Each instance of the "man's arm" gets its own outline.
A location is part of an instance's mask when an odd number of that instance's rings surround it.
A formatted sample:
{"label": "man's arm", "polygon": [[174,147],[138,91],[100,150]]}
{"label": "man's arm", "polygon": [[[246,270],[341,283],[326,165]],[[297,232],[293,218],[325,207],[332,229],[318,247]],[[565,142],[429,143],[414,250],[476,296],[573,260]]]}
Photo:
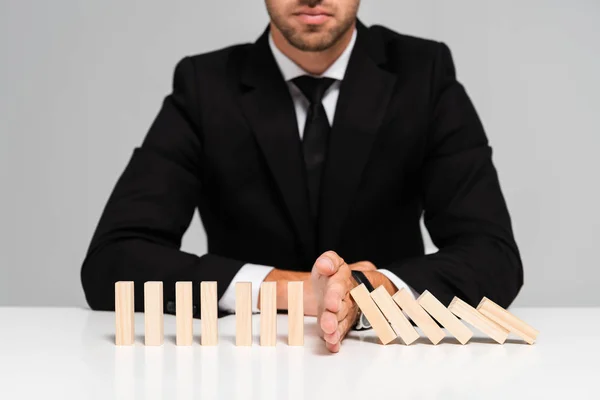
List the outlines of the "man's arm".
{"label": "man's arm", "polygon": [[[163,281],[165,302],[175,301],[175,281],[218,281],[218,297],[222,296],[229,283],[245,262],[210,254],[199,257],[180,251],[181,239],[189,225],[201,190],[200,169],[201,143],[197,133],[199,125],[195,113],[188,110],[198,110],[195,97],[194,72],[191,60],[185,59],[178,64],[175,73],[172,94],[168,96],[141,146],[135,150],[131,159],[109,199],[93,238],[81,271],[82,284],[89,306],[94,309],[107,310],[114,309],[114,281],[130,280],[135,282],[135,310],[143,310],[143,282],[152,280]],[[194,303],[198,311],[199,296],[194,295]]]}
{"label": "man's arm", "polygon": [[429,290],[447,305],[455,295],[473,305],[477,304],[485,295],[506,308],[514,299],[523,283],[522,266],[518,249],[513,236],[509,214],[501,191],[497,174],[492,161],[492,154],[483,127],[469,98],[461,84],[456,80],[454,66],[450,52],[446,45],[441,44],[436,59],[432,92],[432,122],[428,138],[427,151],[421,182],[425,213],[425,224],[439,252],[435,254],[408,260],[404,260],[384,267],[398,276],[418,292]]}

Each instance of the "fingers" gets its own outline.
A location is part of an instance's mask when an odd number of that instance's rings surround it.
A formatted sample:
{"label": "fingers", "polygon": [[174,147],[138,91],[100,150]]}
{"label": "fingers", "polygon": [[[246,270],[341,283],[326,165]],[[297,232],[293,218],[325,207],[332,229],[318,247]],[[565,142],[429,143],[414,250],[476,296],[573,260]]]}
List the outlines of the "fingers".
{"label": "fingers", "polygon": [[342,301],[348,293],[351,286],[349,284],[345,279],[334,279],[330,279],[325,288],[324,298],[323,300],[324,308],[334,313],[340,312],[342,305]]}
{"label": "fingers", "polygon": [[318,322],[321,329],[324,334],[330,334],[334,332],[338,329],[339,322],[347,318],[351,310],[351,306],[344,300],[340,309],[336,314],[330,311],[324,311],[321,315]]}
{"label": "fingers", "polygon": [[335,344],[327,343],[326,342],[326,347],[330,352],[335,353],[339,352],[340,348],[340,344],[339,342]]}
{"label": "fingers", "polygon": [[334,333],[338,328],[338,320],[337,315],[333,313],[328,311],[324,311],[321,316],[320,321],[320,325],[321,329],[325,335]]}
{"label": "fingers", "polygon": [[313,267],[313,271],[317,272],[319,275],[330,276],[336,273],[343,264],[344,266],[344,261],[335,251],[329,251],[322,254],[316,261]]}
{"label": "fingers", "polygon": [[340,345],[341,341],[346,335],[351,328],[354,322],[356,313],[350,313],[347,317],[342,320],[338,322],[336,331],[329,333],[324,333],[323,338],[328,345]]}

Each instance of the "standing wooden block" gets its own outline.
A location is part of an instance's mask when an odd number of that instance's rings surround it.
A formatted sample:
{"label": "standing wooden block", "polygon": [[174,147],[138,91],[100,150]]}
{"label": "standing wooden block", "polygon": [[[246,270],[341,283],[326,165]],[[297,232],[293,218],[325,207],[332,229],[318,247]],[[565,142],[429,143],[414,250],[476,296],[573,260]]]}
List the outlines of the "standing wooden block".
{"label": "standing wooden block", "polygon": [[303,284],[302,280],[297,282],[288,282],[288,346],[304,346],[304,315]]}
{"label": "standing wooden block", "polygon": [[391,296],[383,286],[380,286],[371,293],[371,297],[392,326],[393,330],[399,335],[406,345],[409,345],[419,338],[418,332],[413,328],[411,324],[394,301]]}
{"label": "standing wooden block", "polygon": [[392,328],[373,300],[364,284],[362,284],[352,289],[350,293],[360,309],[363,312],[383,344],[387,344],[396,338],[397,336]]}
{"label": "standing wooden block", "polygon": [[193,291],[192,282],[176,282],[176,344],[179,346],[191,346],[193,341]]}
{"label": "standing wooden block", "polygon": [[260,345],[263,346],[276,346],[277,322],[277,282],[264,282],[261,284],[260,295]]}
{"label": "standing wooden block", "polygon": [[163,301],[163,282],[145,282],[144,287],[144,303],[145,325],[145,346],[161,346],[164,341],[164,324]]}
{"label": "standing wooden block", "polygon": [[134,344],[135,327],[134,326],[134,282],[128,281],[115,282],[115,311],[116,325],[115,344],[121,346],[128,346]]}
{"label": "standing wooden block", "polygon": [[505,329],[519,336],[529,344],[533,344],[538,336],[539,331],[530,326],[506,310],[489,299],[484,297],[478,305],[477,310],[482,314]]}
{"label": "standing wooden block", "polygon": [[456,337],[459,342],[464,345],[470,340],[473,334],[471,330],[468,328],[453,314],[436,298],[428,291],[425,291],[416,301],[435,319],[448,330],[449,333]]}
{"label": "standing wooden block", "polygon": [[489,336],[498,343],[503,344],[508,337],[509,331],[490,320],[471,306],[457,297],[455,297],[452,301],[448,308],[451,312],[477,329]]}
{"label": "standing wooden block", "polygon": [[236,293],[236,346],[252,346],[252,286],[251,282],[237,282],[235,287]]}
{"label": "standing wooden block", "polygon": [[392,298],[401,308],[415,323],[435,346],[446,336],[444,332],[427,312],[422,308],[408,291],[403,288],[398,291]]}
{"label": "standing wooden block", "polygon": [[201,299],[200,303],[201,307],[201,344],[204,346],[216,346],[218,343],[218,315],[217,292],[217,282],[211,281],[213,282],[201,282],[200,293],[201,291]]}

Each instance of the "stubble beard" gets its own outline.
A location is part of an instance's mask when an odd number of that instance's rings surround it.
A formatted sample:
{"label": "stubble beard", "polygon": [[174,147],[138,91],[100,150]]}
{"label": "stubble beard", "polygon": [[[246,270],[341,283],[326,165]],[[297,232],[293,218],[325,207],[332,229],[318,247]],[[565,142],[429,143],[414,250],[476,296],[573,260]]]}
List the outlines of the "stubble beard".
{"label": "stubble beard", "polygon": [[[273,23],[291,45],[299,50],[307,52],[321,52],[327,50],[339,42],[344,35],[352,28],[356,20],[357,9],[350,13],[350,17],[345,18],[341,23],[336,26],[325,31],[323,27],[314,25],[308,25],[302,33],[297,29],[287,23],[281,15],[270,12],[274,10],[268,10]],[[311,36],[320,36],[316,40]]]}

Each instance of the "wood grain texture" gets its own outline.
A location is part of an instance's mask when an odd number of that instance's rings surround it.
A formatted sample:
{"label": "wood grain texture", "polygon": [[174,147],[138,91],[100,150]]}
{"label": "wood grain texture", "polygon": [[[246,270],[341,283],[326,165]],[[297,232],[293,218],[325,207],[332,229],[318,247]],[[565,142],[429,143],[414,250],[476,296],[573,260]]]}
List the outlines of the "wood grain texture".
{"label": "wood grain texture", "polygon": [[134,311],[134,282],[128,281],[120,281],[115,283],[115,344],[119,346],[129,346],[134,344],[135,336]]}
{"label": "wood grain texture", "polygon": [[394,330],[406,345],[409,345],[419,338],[418,332],[413,328],[411,324],[394,301],[391,296],[382,285],[370,293],[371,297],[375,302],[378,307],[389,322]]}
{"label": "wood grain texture", "polygon": [[176,282],[176,344],[179,346],[191,346],[193,342],[193,291],[192,282]]}
{"label": "wood grain texture", "polygon": [[277,324],[277,282],[264,282],[261,284],[260,295],[260,346],[276,346]]}
{"label": "wood grain texture", "polygon": [[237,282],[235,287],[236,293],[236,346],[252,346],[252,282]]}
{"label": "wood grain texture", "polygon": [[457,297],[455,297],[450,304],[448,308],[451,312],[480,331],[487,335],[497,342],[503,344],[508,337],[509,331],[500,326],[489,319],[465,302]]}
{"label": "wood grain texture", "polygon": [[467,327],[453,314],[436,298],[428,291],[424,291],[417,301],[431,316],[447,329],[447,331],[457,339],[463,345],[467,343],[471,338],[473,334],[471,330]]}
{"label": "wood grain texture", "polygon": [[161,346],[164,342],[164,323],[163,300],[163,282],[145,282],[144,287],[144,308],[145,330],[145,346]]}
{"label": "wood grain texture", "polygon": [[484,297],[478,305],[477,309],[480,313],[505,329],[519,336],[529,344],[534,344],[537,338],[539,331],[532,327],[489,299]]}
{"label": "wood grain texture", "polygon": [[304,346],[304,309],[303,284],[302,280],[297,282],[288,282],[288,287],[287,291],[288,295],[288,346]]}
{"label": "wood grain texture", "polygon": [[365,316],[370,323],[378,337],[384,345],[394,340],[397,336],[396,334],[388,322],[371,297],[370,294],[364,284],[362,284],[352,289],[350,293],[360,309],[365,315]]}
{"label": "wood grain texture", "polygon": [[206,346],[216,346],[218,343],[218,315],[217,282],[213,281],[208,282],[201,282],[200,288],[201,328],[201,345]]}
{"label": "wood grain texture", "polygon": [[422,308],[408,291],[403,288],[396,293],[392,298],[415,324],[419,327],[427,338],[436,346],[445,336],[445,333],[427,312]]}

